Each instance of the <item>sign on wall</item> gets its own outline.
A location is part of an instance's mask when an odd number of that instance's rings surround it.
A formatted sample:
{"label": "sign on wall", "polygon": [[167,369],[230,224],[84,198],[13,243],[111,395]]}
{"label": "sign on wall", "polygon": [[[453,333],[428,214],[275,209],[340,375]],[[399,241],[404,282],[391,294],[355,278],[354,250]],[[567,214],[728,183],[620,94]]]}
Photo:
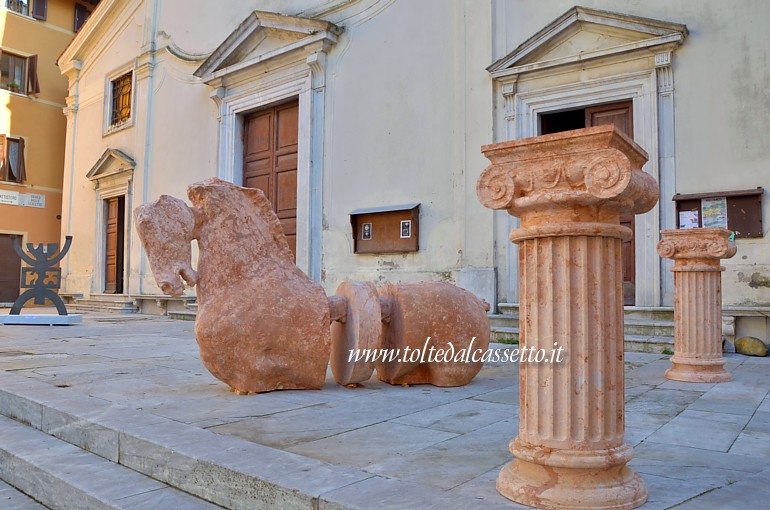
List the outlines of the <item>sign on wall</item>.
{"label": "sign on wall", "polygon": [[0,204],[13,205],[19,205],[19,193],[14,191],[0,190]]}
{"label": "sign on wall", "polygon": [[0,204],[22,206],[45,209],[46,196],[42,194],[25,194],[13,191],[5,190],[0,190]]}
{"label": "sign on wall", "polygon": [[41,194],[22,194],[20,198],[20,205],[36,208],[45,208],[45,195]]}

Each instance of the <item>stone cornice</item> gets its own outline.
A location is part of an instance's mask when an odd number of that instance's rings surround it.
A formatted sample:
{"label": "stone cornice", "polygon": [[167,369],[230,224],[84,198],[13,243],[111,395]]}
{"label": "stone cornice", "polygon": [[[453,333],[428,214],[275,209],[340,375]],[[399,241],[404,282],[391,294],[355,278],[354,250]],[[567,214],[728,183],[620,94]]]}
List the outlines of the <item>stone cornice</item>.
{"label": "stone cornice", "polygon": [[[626,53],[642,50],[657,52],[674,50],[688,35],[688,28],[682,24],[575,6],[550,23],[511,52],[491,65],[487,69],[495,79],[505,79],[532,71]],[[584,51],[554,59],[541,60],[537,55],[547,48],[562,41],[584,25],[590,25],[611,33],[619,31],[635,35],[635,39],[627,43],[606,48]]]}
{"label": "stone cornice", "polygon": [[482,146],[482,152],[492,163],[480,176],[477,183],[477,195],[483,205],[492,209],[504,209],[516,216],[538,209],[558,210],[565,208],[601,205],[603,209],[641,213],[650,210],[657,201],[659,193],[656,181],[641,169],[647,160],[647,153],[627,137],[612,126],[599,126],[590,128]]}

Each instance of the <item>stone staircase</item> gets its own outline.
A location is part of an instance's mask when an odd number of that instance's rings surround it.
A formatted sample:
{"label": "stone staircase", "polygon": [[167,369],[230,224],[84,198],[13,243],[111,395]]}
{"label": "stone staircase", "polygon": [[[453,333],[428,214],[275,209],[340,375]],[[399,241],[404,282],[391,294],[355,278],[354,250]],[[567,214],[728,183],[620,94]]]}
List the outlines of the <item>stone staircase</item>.
{"label": "stone staircase", "polygon": [[184,303],[184,310],[168,310],[167,314],[169,318],[180,320],[195,321],[197,315],[198,305],[197,301],[192,301]]}
{"label": "stone staircase", "polygon": [[[674,332],[673,309],[664,307],[625,307],[624,342],[624,350],[635,352],[664,353],[673,353],[673,342]],[[499,303],[499,313],[489,313],[492,341],[503,343],[516,344],[519,340],[519,315],[518,304]]]}
{"label": "stone staircase", "polygon": [[93,294],[88,297],[84,297],[80,295],[69,297],[62,296],[65,302],[68,311],[79,312],[94,312],[124,314],[135,313],[140,309],[135,299],[129,296],[110,294]]}
{"label": "stone staircase", "polygon": [[[130,407],[110,402],[9,372],[0,372],[0,487],[5,483],[50,509],[182,509],[187,510],[303,508],[370,509],[373,501],[407,497],[418,508],[472,508],[477,500],[471,496],[448,494],[439,488],[424,487],[360,470],[328,463],[207,430]],[[490,510],[504,507],[492,504]]]}

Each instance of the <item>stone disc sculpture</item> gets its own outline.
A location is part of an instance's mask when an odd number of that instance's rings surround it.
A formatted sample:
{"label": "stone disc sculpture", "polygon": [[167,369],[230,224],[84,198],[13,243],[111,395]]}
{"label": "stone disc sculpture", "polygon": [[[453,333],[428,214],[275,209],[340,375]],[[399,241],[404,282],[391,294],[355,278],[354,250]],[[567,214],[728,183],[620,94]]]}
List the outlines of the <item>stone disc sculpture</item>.
{"label": "stone disc sculpture", "polygon": [[375,287],[372,283],[350,282],[346,281],[339,285],[336,291],[336,295],[344,298],[345,311],[343,320],[332,322],[331,329],[332,340],[331,353],[331,369],[336,382],[342,385],[354,384],[364,382],[370,378],[375,368],[375,362],[370,359],[350,360],[351,351],[367,349],[379,349],[381,345],[382,329],[381,321],[380,298]]}
{"label": "stone disc sculpture", "polygon": [[[215,178],[188,186],[188,194],[192,207],[175,198],[163,195],[155,202],[138,207],[134,212],[137,231],[145,248],[157,283],[165,294],[179,296],[185,289],[180,277],[190,285],[197,285],[198,307],[195,330],[202,362],[211,373],[239,393],[263,392],[280,389],[320,389],[324,384],[330,351],[329,304],[322,287],[307,277],[296,265],[280,224],[269,202],[260,190],[243,188]],[[199,257],[197,273],[191,266],[191,240],[198,240]]]}
{"label": "stone disc sculpture", "polygon": [[[469,383],[483,366],[483,356],[489,345],[490,327],[487,315],[488,305],[466,290],[444,282],[424,282],[413,284],[388,285],[378,292],[372,283],[343,282],[329,300],[332,313],[332,345],[331,366],[335,381],[344,385],[368,381],[376,367],[379,379],[390,384],[430,384],[438,386],[461,386]],[[474,351],[477,361],[471,359]]]}

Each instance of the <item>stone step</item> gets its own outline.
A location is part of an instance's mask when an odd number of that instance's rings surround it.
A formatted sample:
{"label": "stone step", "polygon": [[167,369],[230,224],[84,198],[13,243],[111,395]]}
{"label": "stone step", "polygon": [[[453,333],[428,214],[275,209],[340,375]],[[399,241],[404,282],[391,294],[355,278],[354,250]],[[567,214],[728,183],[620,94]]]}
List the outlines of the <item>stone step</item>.
{"label": "stone step", "polygon": [[4,481],[53,510],[78,508],[101,509],[157,508],[179,508],[199,510],[213,510],[219,507],[179,491],[139,473],[83,450],[73,445],[6,417],[0,417],[0,476]]}
{"label": "stone step", "polygon": [[66,307],[68,311],[79,312],[113,313],[116,314],[129,314],[136,313],[136,310],[132,308],[120,307],[109,307],[92,305],[72,304],[67,304]]}
{"label": "stone step", "polygon": [[623,308],[626,319],[673,321],[674,319],[673,307],[647,307],[627,306]]}
{"label": "stone step", "polygon": [[494,342],[506,344],[519,344],[519,327],[492,326],[490,333],[490,342]]}
{"label": "stone step", "polygon": [[674,341],[673,337],[662,336],[651,336],[629,335],[625,335],[624,344],[624,350],[627,352],[639,352],[663,354],[673,354],[674,346]]}
{"label": "stone step", "polygon": [[[624,317],[632,319],[666,321],[674,321],[673,307],[653,307],[631,306],[624,306]],[[508,303],[502,302],[497,304],[501,314],[519,316],[519,303]],[[732,307],[725,307],[726,312]]]}
{"label": "stone step", "polygon": [[31,498],[15,488],[3,482],[0,482],[0,507],[4,510],[46,510],[46,507]]}
{"label": "stone step", "polygon": [[502,302],[498,304],[498,308],[501,314],[510,314],[518,316],[519,311],[519,307],[518,303],[508,303]]}
{"label": "stone step", "polygon": [[501,314],[487,313],[490,322],[490,326],[494,327],[498,326],[505,327],[519,327],[519,319],[518,314]]}
{"label": "stone step", "polygon": [[[632,335],[626,334],[624,340],[624,351],[629,352],[640,352],[664,354],[673,354],[674,339],[670,336],[640,335]],[[490,341],[507,344],[519,344],[519,329],[508,327],[491,327]]]}
{"label": "stone step", "polygon": [[198,304],[197,300],[195,301],[189,301],[185,303],[185,309],[195,312],[199,311],[198,310]]}
{"label": "stone step", "polygon": [[103,296],[97,297],[93,297],[87,298],[75,298],[73,303],[67,304],[67,308],[78,311],[85,311],[109,313],[135,313],[139,310],[136,303],[132,298]]}
{"label": "stone step", "polygon": [[[447,493],[443,491],[336,465],[217,433],[79,393],[71,389],[54,387],[46,383],[0,370],[0,414],[36,429],[42,437],[47,434],[100,457],[106,462],[117,463],[169,486],[228,509],[310,508],[371,509],[373,499],[398,497],[399,502],[409,501],[411,507],[452,509],[473,508],[477,502],[475,498]],[[161,505],[153,508],[188,509],[186,505]],[[487,508],[509,508],[505,505],[490,504]],[[111,487],[123,486],[126,482],[110,482]],[[29,441],[20,446],[30,449]],[[87,508],[84,504],[68,508]]]}
{"label": "stone step", "polygon": [[644,319],[634,319],[626,317],[624,325],[624,332],[626,336],[632,335],[633,336],[649,336],[674,337],[674,324],[673,320],[667,321]]}
{"label": "stone step", "polygon": [[[624,351],[662,353],[673,349],[674,325],[672,309],[663,307],[625,307],[624,314]],[[519,321],[518,304],[510,303],[499,303],[498,308],[506,313],[489,314],[491,329],[491,340],[503,343],[513,343],[518,342],[519,332]]]}
{"label": "stone step", "polygon": [[171,310],[167,312],[167,316],[172,319],[180,320],[195,321],[197,316],[197,311],[175,311]]}

